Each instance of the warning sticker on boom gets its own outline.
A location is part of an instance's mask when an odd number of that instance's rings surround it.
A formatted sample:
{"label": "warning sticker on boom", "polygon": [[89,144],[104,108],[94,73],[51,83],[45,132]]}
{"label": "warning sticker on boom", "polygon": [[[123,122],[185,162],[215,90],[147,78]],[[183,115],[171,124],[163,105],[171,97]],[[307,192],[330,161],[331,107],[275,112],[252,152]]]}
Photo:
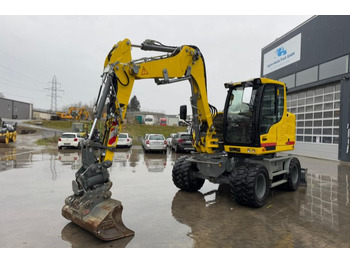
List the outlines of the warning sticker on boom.
{"label": "warning sticker on boom", "polygon": [[148,73],[148,72],[144,66],[143,65],[141,72],[142,75],[147,75]]}

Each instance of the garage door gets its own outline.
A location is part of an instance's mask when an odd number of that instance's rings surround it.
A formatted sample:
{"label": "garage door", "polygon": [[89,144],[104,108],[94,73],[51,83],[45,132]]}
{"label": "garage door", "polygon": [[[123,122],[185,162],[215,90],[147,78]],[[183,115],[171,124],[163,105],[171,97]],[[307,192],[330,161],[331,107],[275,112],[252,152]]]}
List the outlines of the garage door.
{"label": "garage door", "polygon": [[338,159],[339,129],[340,103],[340,82],[315,87],[294,93],[288,94],[287,99],[288,110],[296,115],[296,148],[295,153],[308,156],[319,157],[329,159]]}

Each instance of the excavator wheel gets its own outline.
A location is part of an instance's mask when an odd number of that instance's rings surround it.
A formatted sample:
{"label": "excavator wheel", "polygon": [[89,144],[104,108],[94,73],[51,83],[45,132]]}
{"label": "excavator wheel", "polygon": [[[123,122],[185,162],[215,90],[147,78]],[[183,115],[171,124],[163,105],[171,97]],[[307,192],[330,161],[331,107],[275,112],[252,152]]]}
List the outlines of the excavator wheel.
{"label": "excavator wheel", "polygon": [[188,156],[183,156],[178,159],[175,164],[172,171],[172,178],[175,185],[182,190],[189,192],[195,192],[199,190],[203,185],[205,181],[205,179],[195,177],[192,173],[196,171],[196,169],[192,164],[192,163],[186,160],[190,157]]}
{"label": "excavator wheel", "polygon": [[134,231],[127,228],[122,221],[122,213],[123,207],[120,201],[110,198],[111,194],[109,190],[112,184],[110,181],[104,185],[93,190],[88,191],[82,195],[73,195],[66,198],[65,203],[62,209],[62,215],[67,219],[93,234],[98,238],[104,241],[110,241],[134,235]]}
{"label": "excavator wheel", "polygon": [[230,188],[231,194],[235,201],[239,204],[257,208],[265,205],[267,197],[268,197],[270,190],[269,180],[268,173],[264,166],[257,164],[252,164],[242,163],[235,167],[235,168],[231,173],[231,177]]}
{"label": "excavator wheel", "polygon": [[6,135],[0,136],[0,143],[3,143],[8,144],[9,142],[9,138],[7,134]]}
{"label": "excavator wheel", "polygon": [[17,135],[16,131],[14,131],[9,141],[11,142],[15,142],[16,141],[16,137]]}

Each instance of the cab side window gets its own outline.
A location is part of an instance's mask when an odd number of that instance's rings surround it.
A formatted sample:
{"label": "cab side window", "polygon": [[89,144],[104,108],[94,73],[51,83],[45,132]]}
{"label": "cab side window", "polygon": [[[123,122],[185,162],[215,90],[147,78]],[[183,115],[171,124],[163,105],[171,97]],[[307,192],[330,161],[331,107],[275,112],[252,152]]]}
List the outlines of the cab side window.
{"label": "cab side window", "polygon": [[264,91],[262,100],[261,109],[261,113],[260,115],[261,119],[260,124],[261,122],[260,134],[266,134],[269,130],[272,125],[280,121],[283,115],[284,109],[284,87],[282,86],[268,85],[264,87]]}

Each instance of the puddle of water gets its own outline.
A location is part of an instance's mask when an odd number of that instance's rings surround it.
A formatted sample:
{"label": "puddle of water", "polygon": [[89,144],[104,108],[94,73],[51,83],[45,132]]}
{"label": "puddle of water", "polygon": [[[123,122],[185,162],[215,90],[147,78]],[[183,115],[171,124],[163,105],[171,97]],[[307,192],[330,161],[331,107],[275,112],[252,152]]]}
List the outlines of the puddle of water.
{"label": "puddle of water", "polygon": [[180,191],[173,185],[171,174],[175,160],[181,155],[169,151],[165,154],[144,154],[142,148],[135,146],[131,149],[121,149],[116,152],[110,172],[113,184],[112,197],[121,201],[124,207],[123,220],[125,225],[136,232],[134,237],[105,243],[62,217],[61,212],[65,197],[72,194],[71,185],[75,173],[81,164],[81,152],[75,150],[24,152],[14,148],[0,149],[0,181],[1,189],[0,200],[3,210],[0,214],[0,229],[2,233],[0,240],[0,247],[350,247],[349,223],[350,219],[350,166],[339,164],[332,161],[336,174],[327,175],[315,173],[311,168],[307,178],[308,186],[299,188],[298,192],[287,192],[277,189],[273,189],[266,206],[258,210],[238,205],[231,199],[228,186],[223,185],[219,186],[206,181],[199,193],[188,193]]}

